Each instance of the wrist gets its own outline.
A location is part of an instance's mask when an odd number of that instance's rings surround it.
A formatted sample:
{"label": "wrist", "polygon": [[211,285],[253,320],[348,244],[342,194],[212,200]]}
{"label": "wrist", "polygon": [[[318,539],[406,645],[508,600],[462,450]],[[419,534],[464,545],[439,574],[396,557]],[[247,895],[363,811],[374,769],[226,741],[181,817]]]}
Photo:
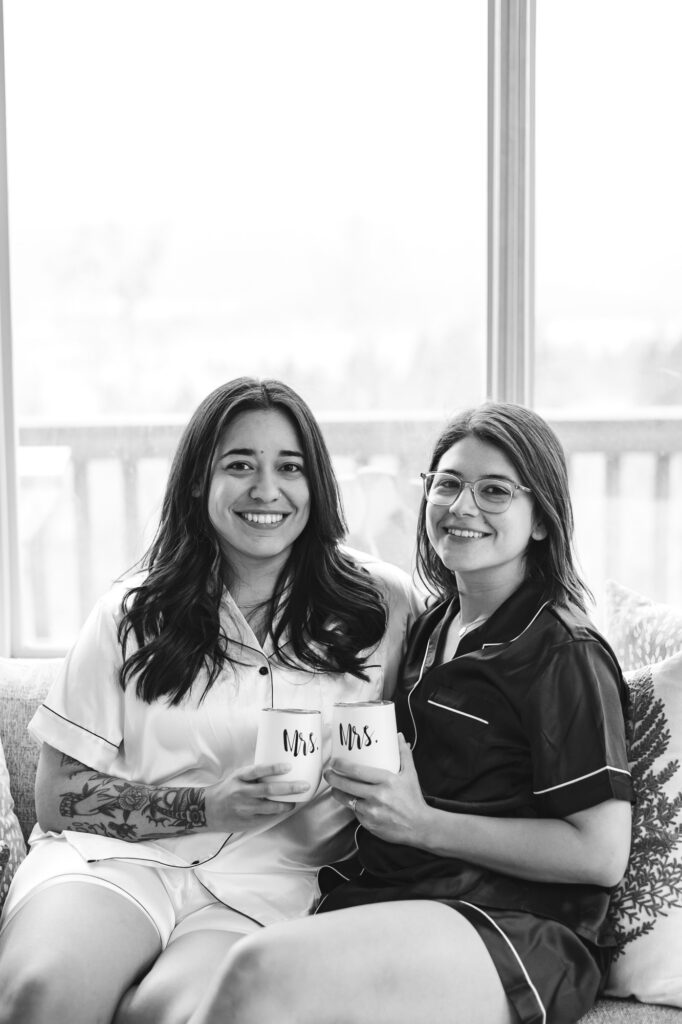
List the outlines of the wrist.
{"label": "wrist", "polygon": [[415,824],[415,845],[428,852],[436,852],[436,845],[437,823],[436,816],[438,812],[433,808],[425,803],[421,814],[418,820]]}
{"label": "wrist", "polygon": [[453,826],[458,815],[451,812],[447,812],[425,805],[425,810],[421,824],[422,838],[420,845],[428,852],[442,856],[459,856],[454,847]]}
{"label": "wrist", "polygon": [[218,805],[216,797],[214,793],[215,789],[215,785],[209,785],[201,789],[205,821],[206,828],[210,831],[214,831],[218,830],[218,823],[217,819],[218,809]]}

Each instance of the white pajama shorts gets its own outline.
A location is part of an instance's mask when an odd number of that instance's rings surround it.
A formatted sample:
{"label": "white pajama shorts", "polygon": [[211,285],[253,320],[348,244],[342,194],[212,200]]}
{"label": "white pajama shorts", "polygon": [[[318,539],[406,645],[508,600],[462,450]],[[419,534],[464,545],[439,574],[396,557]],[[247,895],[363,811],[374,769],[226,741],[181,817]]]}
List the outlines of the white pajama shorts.
{"label": "white pajama shorts", "polygon": [[25,903],[35,894],[49,887],[66,882],[75,882],[105,886],[135,904],[157,929],[162,948],[183,935],[199,930],[216,930],[242,934],[248,934],[260,930],[262,924],[219,901],[198,879],[192,869],[160,866],[120,860],[87,862],[65,838],[54,836],[36,843],[18,869],[8,892],[0,922],[0,934]]}

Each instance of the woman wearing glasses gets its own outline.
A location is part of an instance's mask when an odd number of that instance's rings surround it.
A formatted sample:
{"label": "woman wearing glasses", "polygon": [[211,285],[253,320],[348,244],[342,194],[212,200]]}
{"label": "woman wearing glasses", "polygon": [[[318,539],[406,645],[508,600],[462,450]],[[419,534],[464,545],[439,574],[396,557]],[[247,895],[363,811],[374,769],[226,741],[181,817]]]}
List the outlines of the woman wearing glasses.
{"label": "woman wearing glasses", "polygon": [[426,474],[418,528],[418,570],[437,600],[413,627],[395,701],[401,741],[401,771],[397,775],[336,761],[327,776],[335,797],[358,817],[356,864],[337,865],[316,918],[275,927],[234,947],[191,1024],[285,1024],[454,1022],[484,1024],[575,1022],[596,1000],[609,960],[611,939],[606,921],[610,892],[624,872],[629,851],[631,786],[624,738],[624,683],[615,657],[584,612],[586,589],[576,570],[571,549],[573,521],[564,456],[556,436],[539,416],[516,405],[489,403],[458,416],[440,436]]}

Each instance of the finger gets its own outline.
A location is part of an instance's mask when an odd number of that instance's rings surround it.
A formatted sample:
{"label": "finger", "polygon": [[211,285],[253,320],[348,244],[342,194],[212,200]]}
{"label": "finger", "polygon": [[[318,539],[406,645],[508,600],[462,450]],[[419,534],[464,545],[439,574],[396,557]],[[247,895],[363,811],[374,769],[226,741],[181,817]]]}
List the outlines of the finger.
{"label": "finger", "polygon": [[242,781],[250,782],[259,781],[272,776],[285,774],[291,771],[291,764],[283,763],[276,763],[272,764],[264,764],[248,766],[242,769],[237,773],[236,777]]}
{"label": "finger", "polygon": [[258,815],[276,815],[292,811],[296,807],[296,803],[292,801],[287,802],[283,801],[273,801],[265,799],[257,802],[253,810],[253,814]]}
{"label": "finger", "polygon": [[[343,790],[336,788],[331,788],[330,792],[334,800],[345,807],[349,807],[349,801],[354,798],[353,795]],[[359,799],[357,796],[355,799]]]}
{"label": "finger", "polygon": [[330,787],[333,793],[337,794],[341,797],[340,802],[348,803],[349,799],[354,798],[367,800],[376,792],[370,788],[366,787],[340,777],[337,782],[330,783]]}
{"label": "finger", "polygon": [[403,734],[399,732],[398,737],[399,751],[401,766],[401,771],[407,767],[411,765],[414,770],[414,762],[412,748],[405,739]]}
{"label": "finger", "polygon": [[262,787],[261,791],[264,798],[275,798],[290,794],[299,794],[310,790],[310,784],[306,782],[265,782]]}
{"label": "finger", "polygon": [[336,758],[331,761],[330,768],[333,773],[339,777],[346,778],[366,784],[373,785],[386,781],[388,775],[394,774],[382,769],[364,765],[358,765],[348,759]]}

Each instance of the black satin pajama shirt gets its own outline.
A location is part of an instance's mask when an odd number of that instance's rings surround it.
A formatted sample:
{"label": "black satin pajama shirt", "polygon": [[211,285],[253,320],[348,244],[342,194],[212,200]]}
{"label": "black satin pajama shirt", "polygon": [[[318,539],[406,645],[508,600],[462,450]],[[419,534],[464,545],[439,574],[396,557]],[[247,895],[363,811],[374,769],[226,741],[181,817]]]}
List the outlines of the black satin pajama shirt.
{"label": "black satin pajama shirt", "polygon": [[[611,799],[632,800],[632,790],[626,750],[624,721],[626,689],[616,657],[589,620],[577,607],[559,607],[543,600],[535,584],[524,584],[481,626],[463,637],[453,660],[437,665],[447,627],[458,610],[458,599],[440,604],[424,614],[413,627],[395,700],[398,726],[413,747],[414,761],[426,801],[436,808],[457,813],[526,818],[561,818]],[[610,890],[594,885],[527,881],[417,848],[383,841],[361,827],[356,832],[358,872],[336,865],[350,880],[332,889],[328,881],[338,873],[321,871],[320,884],[325,895],[318,912],[366,903],[403,899],[433,899],[448,904],[468,918],[485,943],[520,1019],[525,1024],[568,1024],[581,1016],[597,998],[613,943],[607,920]]]}

